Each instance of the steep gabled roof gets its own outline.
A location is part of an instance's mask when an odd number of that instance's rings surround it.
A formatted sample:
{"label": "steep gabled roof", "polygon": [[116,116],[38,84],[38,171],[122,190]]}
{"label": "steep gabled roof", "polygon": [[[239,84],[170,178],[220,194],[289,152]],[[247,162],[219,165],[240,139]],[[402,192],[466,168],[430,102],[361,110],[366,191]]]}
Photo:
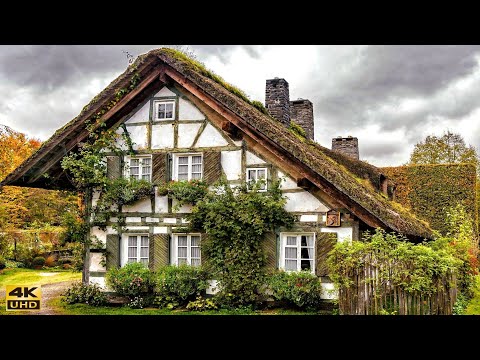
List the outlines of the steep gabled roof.
{"label": "steep gabled roof", "polygon": [[[266,113],[258,103],[252,102],[241,92],[210,72],[197,62],[172,49],[155,49],[141,56],[87,105],[77,117],[60,129],[35,153],[6,178],[0,185],[38,186],[45,187],[51,178],[62,179],[62,173],[58,163],[61,157],[86,138],[85,122],[112,100],[120,89],[124,89],[135,75],[140,77],[142,82],[102,117],[109,127],[117,123],[146,97],[142,92],[151,87],[154,80],[166,81],[172,79],[193,94],[201,97],[203,102],[220,113],[231,122],[236,129],[267,146],[277,158],[297,168],[304,177],[304,183],[324,191],[370,226],[394,230],[415,238],[432,238],[432,231],[426,223],[418,219],[400,205],[389,200],[371,185],[380,181],[381,171],[369,164],[355,160],[334,152],[314,142],[298,138],[292,132]],[[53,175],[43,178],[42,170]],[[371,182],[363,180],[367,177]]]}

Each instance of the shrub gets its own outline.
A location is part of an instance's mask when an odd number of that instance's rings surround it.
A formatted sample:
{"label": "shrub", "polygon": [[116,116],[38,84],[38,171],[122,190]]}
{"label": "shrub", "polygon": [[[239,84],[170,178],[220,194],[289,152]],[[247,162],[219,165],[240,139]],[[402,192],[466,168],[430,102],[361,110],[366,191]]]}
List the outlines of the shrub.
{"label": "shrub", "polygon": [[6,268],[6,261],[1,255],[0,257],[0,270],[2,270]]}
{"label": "shrub", "polygon": [[17,243],[16,249],[13,253],[16,261],[21,262],[26,265],[24,266],[27,267],[32,267],[33,263],[32,262],[35,257],[39,256],[40,252],[39,250],[35,248],[31,248],[26,245],[21,243]]}
{"label": "shrub", "polygon": [[45,258],[41,256],[39,256],[35,257],[32,261],[32,265],[37,266],[43,266],[45,263]]}
{"label": "shrub", "polygon": [[187,306],[186,307],[187,310],[199,311],[214,310],[218,309],[218,307],[215,302],[212,298],[203,298],[200,296],[194,301],[189,302]]}
{"label": "shrub", "polygon": [[101,306],[107,304],[107,299],[105,293],[102,292],[101,287],[97,284],[84,285],[80,282],[76,282],[62,294],[62,301],[68,304],[82,303],[93,306]]}
{"label": "shrub", "polygon": [[71,261],[71,265],[75,270],[79,270],[79,271],[83,269],[83,261],[84,251],[83,246],[85,246],[81,243],[74,242],[70,243],[66,243],[65,246],[66,249],[71,251],[72,257],[70,261]]}
{"label": "shrub", "polygon": [[45,265],[49,267],[52,267],[56,265],[56,259],[55,255],[49,255],[45,260]]}
{"label": "shrub", "polygon": [[306,271],[294,272],[286,272],[282,271],[274,274],[268,279],[268,284],[273,293],[273,297],[277,300],[285,302],[289,305],[307,309],[317,309],[320,303],[322,291],[321,283],[318,277]]}
{"label": "shrub", "polygon": [[154,283],[153,273],[141,263],[130,263],[121,268],[113,268],[108,271],[106,275],[106,279],[107,285],[111,287],[115,292],[121,296],[125,296],[132,300],[136,297],[147,297],[148,295],[153,293]]}
{"label": "shrub", "polygon": [[207,274],[205,270],[200,267],[194,267],[186,265],[174,266],[176,265],[170,265],[162,268],[156,273],[155,299],[154,304],[160,307],[164,307],[173,308],[186,305],[189,301],[193,300],[203,292],[208,287]]}

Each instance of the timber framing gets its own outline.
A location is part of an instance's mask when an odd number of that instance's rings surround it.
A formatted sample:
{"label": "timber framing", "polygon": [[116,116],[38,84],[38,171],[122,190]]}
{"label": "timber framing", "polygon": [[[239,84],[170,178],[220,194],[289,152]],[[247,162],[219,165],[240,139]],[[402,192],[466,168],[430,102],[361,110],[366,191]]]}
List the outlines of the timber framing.
{"label": "timber framing", "polygon": [[61,160],[68,152],[78,150],[78,144],[85,141],[89,134],[84,123],[115,97],[116,92],[127,86],[134,75],[140,76],[140,83],[100,118],[109,127],[117,127],[127,118],[130,112],[152,95],[166,83],[183,90],[192,103],[201,103],[216,115],[207,117],[215,126],[233,139],[245,141],[249,148],[295,179],[299,187],[307,190],[314,194],[322,193],[329,202],[346,209],[369,226],[398,231],[412,238],[432,238],[432,229],[398,204],[392,202],[381,193],[381,180],[384,176],[379,169],[369,164],[337,154],[312,141],[299,139],[280,123],[268,115],[264,114],[243,98],[229,91],[221,82],[215,81],[196,65],[190,62],[171,49],[157,49],[142,55],[85,107],[77,117],[58,131],[35,153],[23,163],[2,182],[0,186],[10,185],[51,188],[72,188],[60,165]]}

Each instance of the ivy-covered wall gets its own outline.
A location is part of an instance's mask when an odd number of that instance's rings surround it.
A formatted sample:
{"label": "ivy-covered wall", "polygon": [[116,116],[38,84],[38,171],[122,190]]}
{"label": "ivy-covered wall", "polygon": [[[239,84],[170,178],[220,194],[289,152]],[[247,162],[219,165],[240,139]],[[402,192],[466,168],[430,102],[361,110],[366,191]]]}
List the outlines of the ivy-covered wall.
{"label": "ivy-covered wall", "polygon": [[478,220],[476,196],[476,170],[474,165],[468,164],[433,164],[429,165],[415,165],[396,167],[386,167],[381,169],[386,176],[396,183],[395,201],[410,209],[419,217],[429,222],[431,227],[443,233],[447,232],[446,223],[446,209],[459,203],[463,205],[477,224]]}

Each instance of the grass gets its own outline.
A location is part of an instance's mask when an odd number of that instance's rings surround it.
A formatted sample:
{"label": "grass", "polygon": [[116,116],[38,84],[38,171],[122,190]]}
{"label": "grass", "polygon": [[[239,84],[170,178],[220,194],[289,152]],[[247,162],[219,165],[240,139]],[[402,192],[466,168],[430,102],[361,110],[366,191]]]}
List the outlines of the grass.
{"label": "grass", "polygon": [[229,310],[225,309],[205,311],[201,312],[194,311],[190,311],[182,309],[175,310],[151,308],[141,309],[132,309],[126,306],[118,307],[94,307],[83,304],[68,305],[62,302],[61,299],[53,299],[51,305],[59,310],[62,314],[73,315],[321,315],[321,313],[294,310],[280,309],[258,310],[257,311],[246,309]]}
{"label": "grass", "polygon": [[[18,268],[6,269],[0,272],[0,289],[4,288],[7,285],[42,285],[66,281],[77,280],[81,280],[81,272],[74,272],[70,270],[56,269],[46,269],[38,270]],[[41,273],[58,273],[50,276],[42,276]]]}
{"label": "grass", "polygon": [[466,315],[480,315],[480,275],[477,275],[476,280],[476,286],[474,292],[474,297],[470,300],[469,304],[466,309],[465,314]]}
{"label": "grass", "polygon": [[[67,281],[81,280],[81,272],[74,272],[70,270],[56,269],[46,269],[38,270],[18,268],[11,268],[0,271],[0,290],[4,291],[7,284],[8,285],[43,285]],[[0,297],[0,315],[13,315],[17,312],[7,312],[5,308],[5,296]],[[29,314],[26,312],[18,312],[20,314]],[[54,274],[48,276],[42,275],[40,274]]]}

